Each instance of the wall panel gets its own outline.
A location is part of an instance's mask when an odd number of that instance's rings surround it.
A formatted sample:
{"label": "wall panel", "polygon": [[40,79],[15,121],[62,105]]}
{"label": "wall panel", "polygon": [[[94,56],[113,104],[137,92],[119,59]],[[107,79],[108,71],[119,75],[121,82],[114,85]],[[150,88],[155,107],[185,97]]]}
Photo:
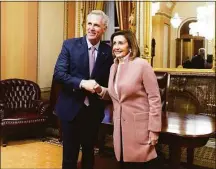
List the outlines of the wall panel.
{"label": "wall panel", "polygon": [[38,41],[38,83],[42,89],[43,90],[49,90],[51,84],[54,67],[57,58],[61,49],[62,43],[64,39],[64,13],[65,7],[64,2],[39,2],[39,11],[38,20],[39,24]]}
{"label": "wall panel", "polygon": [[23,78],[31,80],[36,81],[37,71],[36,73],[37,65],[37,32],[37,2],[2,2],[1,5],[1,79],[14,78]]}

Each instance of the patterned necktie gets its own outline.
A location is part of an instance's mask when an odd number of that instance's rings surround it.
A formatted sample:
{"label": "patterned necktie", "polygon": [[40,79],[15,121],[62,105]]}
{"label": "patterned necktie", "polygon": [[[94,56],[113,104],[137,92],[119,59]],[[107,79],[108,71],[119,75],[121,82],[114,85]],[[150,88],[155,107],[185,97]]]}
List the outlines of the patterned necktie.
{"label": "patterned necktie", "polygon": [[90,50],[89,59],[89,70],[90,76],[91,76],[93,68],[94,68],[95,60],[95,51],[96,49],[93,45]]}

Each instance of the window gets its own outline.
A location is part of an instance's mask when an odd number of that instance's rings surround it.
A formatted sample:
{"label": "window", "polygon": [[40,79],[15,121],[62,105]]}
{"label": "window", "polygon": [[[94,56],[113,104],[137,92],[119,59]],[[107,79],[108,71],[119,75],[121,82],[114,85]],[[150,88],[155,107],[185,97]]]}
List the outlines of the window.
{"label": "window", "polygon": [[[116,6],[114,1],[107,1],[109,2],[105,2],[105,12],[109,17],[109,25],[106,32],[105,31],[104,38],[102,39],[106,40],[110,40],[111,35],[115,32],[119,30],[120,30],[120,29],[117,17],[117,13]],[[113,11],[114,8],[114,13]]]}

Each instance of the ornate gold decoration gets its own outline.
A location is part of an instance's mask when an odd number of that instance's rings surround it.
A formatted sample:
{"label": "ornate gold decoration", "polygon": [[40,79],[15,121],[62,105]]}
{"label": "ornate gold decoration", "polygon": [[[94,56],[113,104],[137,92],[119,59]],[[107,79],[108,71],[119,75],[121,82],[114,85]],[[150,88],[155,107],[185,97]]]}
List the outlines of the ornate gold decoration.
{"label": "ornate gold decoration", "polygon": [[[136,35],[139,46],[141,46],[141,42],[140,44],[141,40],[140,42],[141,32],[140,33],[141,28],[140,30],[141,25],[140,27],[141,22],[140,15],[140,2],[138,2],[140,1],[136,2],[136,10],[135,8],[136,12],[136,16],[135,14],[136,20]],[[142,56],[142,53],[141,54]]]}
{"label": "ornate gold decoration", "polygon": [[[216,116],[215,111],[216,104],[216,100],[214,96],[215,92],[215,83],[214,85],[215,74],[211,73],[189,73],[183,72],[185,73],[177,72],[170,72],[170,84],[168,92],[168,95],[173,92],[175,92],[175,96],[177,93],[182,94],[186,94],[189,96],[181,98],[180,102],[184,103],[187,102],[186,97],[188,100],[188,106],[192,103],[189,98],[193,100],[197,100],[201,110],[202,110],[200,113],[214,117]],[[170,105],[167,110],[171,111],[173,110],[169,110],[169,107],[172,107],[172,105]],[[193,113],[195,112],[191,112],[189,113]]]}
{"label": "ornate gold decoration", "polygon": [[[215,39],[214,41],[214,46],[213,59],[212,69],[215,73],[216,71],[216,48]],[[216,34],[216,29],[215,31],[215,36]],[[216,16],[216,11],[215,14]],[[216,5],[215,6],[216,8]]]}
{"label": "ornate gold decoration", "polygon": [[81,2],[81,6],[80,10],[81,8],[82,18],[82,22],[80,22],[83,29],[83,35],[85,32],[86,25],[85,27],[86,19],[86,8],[85,3],[87,2]]}
{"label": "ornate gold decoration", "polygon": [[176,68],[153,68],[155,72],[156,71],[164,72],[175,73],[173,72],[180,73],[185,74],[185,73],[193,75],[196,75],[197,73],[197,77],[198,76],[202,74],[206,76],[211,75],[212,77],[212,75],[216,76],[214,71],[211,69],[188,69],[180,68],[182,69]]}
{"label": "ornate gold decoration", "polygon": [[142,57],[142,58],[147,59],[149,56],[149,49],[147,45],[144,47],[144,52],[142,53],[144,53]]}
{"label": "ornate gold decoration", "polygon": [[76,2],[76,20],[75,24],[76,22],[75,27],[75,37],[79,37],[83,35],[81,34],[83,31],[82,32],[81,21],[82,23],[81,18],[81,13],[83,15],[81,7],[81,2]]}
{"label": "ornate gold decoration", "polygon": [[[216,41],[215,37],[216,33],[216,29],[215,29],[214,42],[213,40],[214,45],[213,43],[214,48],[213,55],[213,65],[212,69],[215,73],[216,71],[216,44],[215,39]],[[215,20],[216,18],[216,2],[215,4]]]}
{"label": "ornate gold decoration", "polygon": [[129,29],[134,33],[136,33],[136,2],[132,2],[132,9],[131,14],[129,18]]}
{"label": "ornate gold decoration", "polygon": [[144,49],[144,54],[145,56],[149,56],[149,49],[147,45],[146,45]]}

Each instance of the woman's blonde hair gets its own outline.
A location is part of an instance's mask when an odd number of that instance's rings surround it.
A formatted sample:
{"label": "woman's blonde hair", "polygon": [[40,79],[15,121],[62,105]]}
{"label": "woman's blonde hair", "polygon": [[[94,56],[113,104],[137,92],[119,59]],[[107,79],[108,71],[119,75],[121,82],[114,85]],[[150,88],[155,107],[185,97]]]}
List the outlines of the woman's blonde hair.
{"label": "woman's blonde hair", "polygon": [[134,33],[129,30],[120,30],[122,31],[118,31],[112,34],[111,37],[111,45],[113,48],[113,40],[115,36],[121,35],[125,37],[128,43],[128,45],[130,49],[131,53],[129,57],[130,57],[131,61],[132,60],[137,57],[140,57],[140,50],[135,36]]}

